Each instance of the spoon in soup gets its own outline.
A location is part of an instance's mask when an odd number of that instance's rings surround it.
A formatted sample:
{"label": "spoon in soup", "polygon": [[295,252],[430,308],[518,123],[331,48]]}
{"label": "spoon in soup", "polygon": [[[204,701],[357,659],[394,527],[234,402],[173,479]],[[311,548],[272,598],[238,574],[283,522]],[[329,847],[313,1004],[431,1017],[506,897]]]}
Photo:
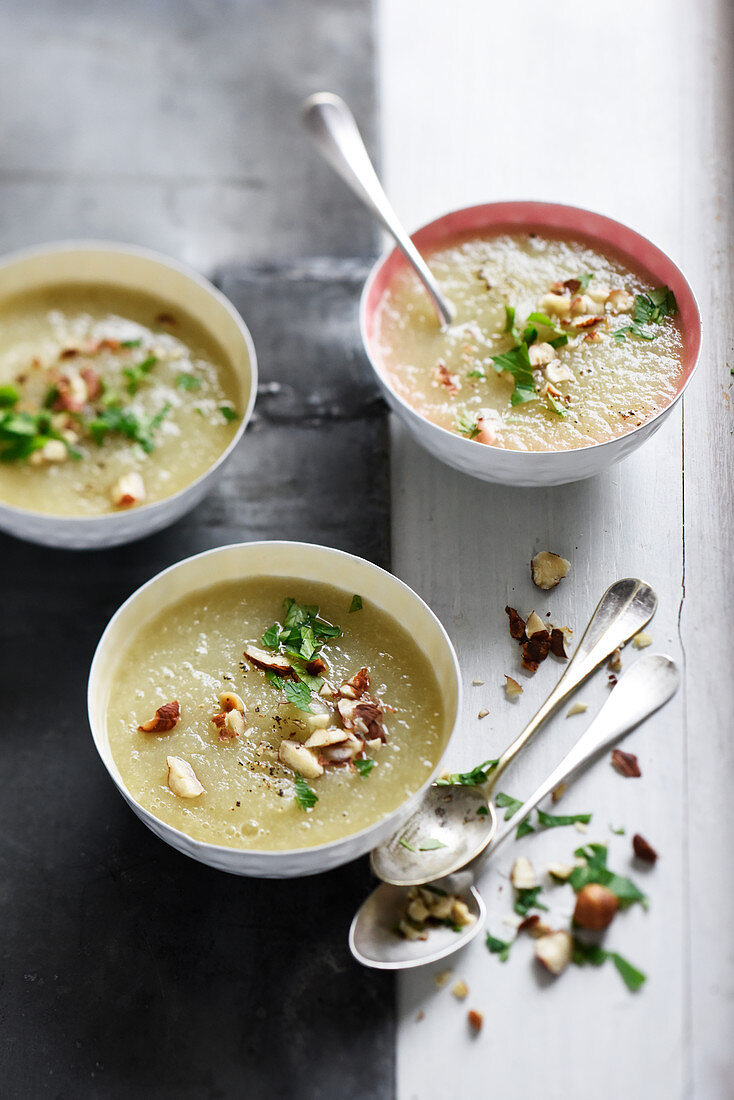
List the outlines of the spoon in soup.
{"label": "spoon in soup", "polygon": [[425,940],[405,940],[393,930],[406,913],[409,889],[383,883],[372,892],[355,915],[349,933],[350,950],[357,961],[371,968],[392,970],[416,967],[441,960],[464,947],[480,933],[486,917],[486,907],[475,885],[477,875],[497,849],[510,837],[536,806],[560,784],[571,779],[602,752],[614,744],[668,701],[677,690],[680,676],[672,658],[659,654],[642,656],[620,679],[595,719],[571,750],[477,858],[461,871],[431,883],[433,889],[461,897],[474,920],[457,931],[441,926],[430,929]]}
{"label": "spoon in soup", "polygon": [[312,95],[304,101],[302,108],[302,120],[323,157],[348,185],[353,192],[388,231],[425,286],[442,326],[449,325],[455,316],[454,307],[442,294],[432,273],[399,220],[377,176],[349,107],[340,97],[332,93],[323,92]]}
{"label": "spoon in soup", "polygon": [[[613,583],[602,597],[564,673],[549,696],[525,728],[501,755],[495,767],[486,769],[487,778],[479,787],[437,782],[425,792],[418,806],[397,832],[373,850],[371,857],[372,870],[382,881],[398,886],[420,885],[451,873],[464,866],[489,844],[497,828],[497,815],[491,796],[502,774],[523,747],[550,716],[614,651],[625,644],[649,622],[657,607],[657,596],[649,585],[637,578],[626,578]],[[424,848],[428,839],[438,841],[433,848]]]}

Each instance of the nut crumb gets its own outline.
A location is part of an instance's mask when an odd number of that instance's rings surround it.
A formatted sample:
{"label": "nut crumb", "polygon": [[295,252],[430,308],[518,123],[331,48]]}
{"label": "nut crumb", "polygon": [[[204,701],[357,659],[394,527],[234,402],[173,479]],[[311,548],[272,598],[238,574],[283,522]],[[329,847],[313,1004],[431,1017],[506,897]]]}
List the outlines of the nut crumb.
{"label": "nut crumb", "polygon": [[633,637],[632,644],[635,648],[640,649],[645,648],[651,645],[653,640],[651,635],[646,632],[642,631]]}
{"label": "nut crumb", "polygon": [[542,590],[549,590],[556,587],[566,576],[571,566],[570,561],[554,553],[547,551],[541,551],[531,560],[531,577],[534,584]]}
{"label": "nut crumb", "polygon": [[478,712],[478,718],[481,719],[485,718],[489,713],[488,709],[483,709]]}
{"label": "nut crumb", "polygon": [[513,678],[506,674],[505,677],[506,682],[505,687],[507,697],[511,699],[517,698],[523,691],[522,686]]}
{"label": "nut crumb", "polygon": [[614,749],[611,755],[611,763],[623,776],[631,778],[638,778],[642,775],[638,760],[635,754],[625,752],[619,749]]}
{"label": "nut crumb", "polygon": [[567,713],[567,717],[568,717],[583,713],[588,709],[588,704],[578,701],[573,703]]}
{"label": "nut crumb", "polygon": [[621,671],[622,667],[621,655],[621,651],[618,647],[610,656],[607,666],[610,672],[617,673]]}
{"label": "nut crumb", "polygon": [[551,796],[551,799],[554,804],[560,800],[567,789],[567,783],[563,782],[553,789]]}
{"label": "nut crumb", "polygon": [[484,685],[485,681],[482,680],[477,678],[474,678],[472,682],[473,686],[480,686]]}
{"label": "nut crumb", "polygon": [[455,983],[452,989],[452,993],[457,999],[461,1000],[465,999],[469,992],[469,988],[463,980],[460,980]]}
{"label": "nut crumb", "polygon": [[439,989],[445,986],[452,974],[452,970],[450,968],[442,971],[435,975],[434,981]]}
{"label": "nut crumb", "polygon": [[467,1016],[468,1024],[475,1034],[478,1034],[481,1030],[483,1023],[483,1015],[479,1012],[475,1010],[469,1010]]}
{"label": "nut crumb", "polygon": [[632,841],[634,854],[637,858],[647,863],[654,864],[658,858],[658,854],[644,838],[639,834],[635,834]]}
{"label": "nut crumb", "polygon": [[585,823],[578,821],[574,822],[574,826],[579,833],[586,834],[588,831],[588,827]]}

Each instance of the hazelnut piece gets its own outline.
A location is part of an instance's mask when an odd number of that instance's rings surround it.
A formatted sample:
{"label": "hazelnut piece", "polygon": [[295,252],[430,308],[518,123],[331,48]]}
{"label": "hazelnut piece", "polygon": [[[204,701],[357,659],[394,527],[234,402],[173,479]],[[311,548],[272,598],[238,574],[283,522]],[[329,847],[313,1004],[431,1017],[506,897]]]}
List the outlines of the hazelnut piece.
{"label": "hazelnut piece", "polygon": [[180,757],[167,756],[168,772],[167,784],[173,793],[182,798],[195,798],[205,793],[205,789],[199,780],[189,762]]}
{"label": "hazelnut piece", "polygon": [[647,863],[654,864],[658,857],[657,853],[645,839],[639,834],[635,834],[632,841],[634,854],[637,858]]}
{"label": "hazelnut piece", "polygon": [[556,976],[563,972],[571,961],[573,953],[573,943],[571,935],[568,931],[560,930],[541,937],[536,941],[535,950],[535,956],[548,972]]}
{"label": "hazelnut piece", "polygon": [[574,922],[580,927],[594,931],[601,931],[607,928],[614,918],[618,908],[618,899],[607,887],[597,883],[589,883],[580,890],[577,896],[573,917]]}
{"label": "hazelnut piece", "polygon": [[517,889],[531,889],[538,885],[537,877],[530,860],[525,857],[518,857],[514,863],[510,875],[510,880],[513,886]]}
{"label": "hazelnut piece", "polygon": [[547,551],[541,551],[531,560],[531,575],[533,583],[542,590],[549,590],[557,586],[562,579],[566,577],[571,566],[570,561],[554,553]]}

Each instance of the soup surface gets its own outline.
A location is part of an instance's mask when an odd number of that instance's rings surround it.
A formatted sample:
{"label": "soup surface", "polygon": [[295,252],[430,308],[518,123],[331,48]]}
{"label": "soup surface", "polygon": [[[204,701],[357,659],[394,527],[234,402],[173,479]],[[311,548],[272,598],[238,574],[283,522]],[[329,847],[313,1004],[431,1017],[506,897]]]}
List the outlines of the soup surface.
{"label": "soup surface", "polygon": [[[128,790],[151,814],[197,839],[232,847],[273,850],[310,847],[352,834],[378,821],[413,793],[435,768],[445,745],[445,730],[438,682],[428,661],[409,634],[388,614],[343,592],[328,585],[278,578],[256,578],[221,584],[189,596],[145,625],[122,657],[112,687],[106,719],[112,755]],[[188,765],[204,792],[182,797],[169,770],[169,758]],[[158,733],[139,730],[159,708],[175,701],[181,712],[173,727]],[[234,693],[244,707],[244,724],[222,725],[228,703],[223,693]],[[298,671],[283,675],[259,666],[269,661]],[[315,737],[322,747],[303,749],[305,743]],[[312,654],[310,663],[297,654]]]}
{"label": "soup surface", "polygon": [[157,501],[176,493],[205,472],[228,446],[239,425],[238,388],[233,370],[211,338],[183,313],[164,309],[154,298],[107,287],[63,286],[4,300],[0,307],[0,497],[9,504],[40,512],[74,516],[96,515]]}
{"label": "soup surface", "polygon": [[676,394],[681,378],[681,334],[675,318],[676,302],[668,288],[653,287],[647,278],[585,243],[527,234],[460,237],[426,254],[443,292],[456,308],[456,321],[442,332],[424,289],[411,269],[400,271],[378,305],[375,321],[375,344],[378,359],[392,388],[422,416],[446,429],[485,444],[520,450],[555,450],[588,446],[625,434],[657,414]]}

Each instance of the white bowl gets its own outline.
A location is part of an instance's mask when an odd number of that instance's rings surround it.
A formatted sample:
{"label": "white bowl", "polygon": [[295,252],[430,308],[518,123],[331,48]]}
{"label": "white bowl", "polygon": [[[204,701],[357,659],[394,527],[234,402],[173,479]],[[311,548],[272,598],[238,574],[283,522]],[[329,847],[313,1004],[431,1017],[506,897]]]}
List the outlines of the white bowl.
{"label": "white bowl", "polygon": [[46,245],[10,254],[0,260],[0,302],[16,294],[58,284],[85,284],[145,292],[165,306],[181,309],[210,334],[223,351],[236,376],[239,388],[239,406],[243,412],[238,428],[226,449],[204,473],[170,497],[126,511],[98,516],[63,516],[28,510],[0,502],[0,529],[23,539],[59,548],[86,549],[113,546],[147,536],[169,525],[195,506],[210,489],[244,432],[252,413],[257,391],[257,368],[254,344],[245,323],[229,301],[208,280],[177,261],[137,247],[96,241],[71,241]]}
{"label": "white bowl", "polygon": [[408,264],[396,247],[388,250],[376,263],[366,281],[360,304],[360,326],[364,346],[388,404],[402,419],[418,442],[443,462],[480,479],[516,486],[547,486],[590,478],[629,455],[659,429],[681,398],[696,368],[701,348],[701,320],[695,297],[682,272],[665,253],[632,229],[605,216],[579,208],[550,203],[516,201],[484,204],[451,212],[421,228],[411,238],[420,251],[439,246],[460,233],[548,231],[552,234],[584,239],[597,248],[622,258],[635,270],[643,270],[655,284],[670,286],[676,296],[683,339],[683,368],[678,390],[667,406],[644,424],[610,441],[579,448],[554,451],[518,451],[474,442],[435,424],[416,412],[392,387],[384,373],[375,341],[375,315],[379,302],[394,276]]}
{"label": "white bowl", "polygon": [[407,586],[387,572],[362,559],[335,549],[293,542],[256,542],[222,547],[188,558],[165,570],[137,590],[114,615],[100,639],[91,667],[88,689],[88,714],[94,742],[108,772],[133,811],[155,834],[186,855],[218,869],[236,874],[260,877],[294,877],[322,872],[361,856],[392,834],[439,772],[441,762],[410,798],[375,824],[352,835],[313,847],[271,852],[221,846],[196,840],[162,821],[140,805],[125,786],[110,751],[106,719],[111,685],[127,647],[142,623],[191,592],[222,582],[262,575],[327,582],[349,593],[359,592],[366,600],[392,615],[411,634],[432,665],[437,677],[444,706],[443,753],[448,745],[460,714],[462,687],[457,657],[448,635],[429,607]]}

